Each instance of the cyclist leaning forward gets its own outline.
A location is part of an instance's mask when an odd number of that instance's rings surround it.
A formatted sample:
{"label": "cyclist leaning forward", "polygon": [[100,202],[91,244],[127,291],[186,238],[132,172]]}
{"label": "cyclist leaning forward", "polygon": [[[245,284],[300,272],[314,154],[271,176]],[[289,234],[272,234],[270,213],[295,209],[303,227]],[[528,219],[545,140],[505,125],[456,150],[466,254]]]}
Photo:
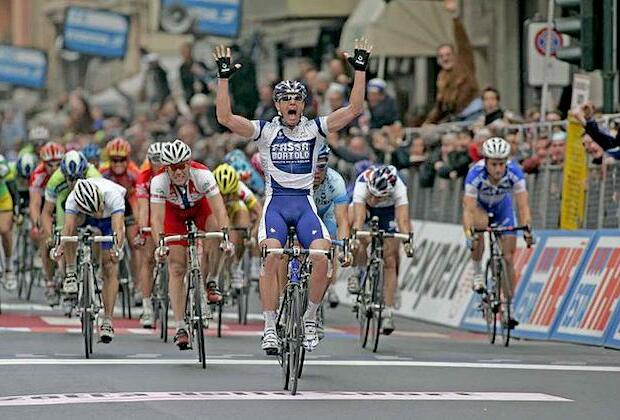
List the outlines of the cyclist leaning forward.
{"label": "cyclist leaning forward", "polygon": [[[353,229],[360,230],[374,216],[379,218],[378,228],[389,233],[397,232],[408,235],[411,231],[408,207],[407,188],[398,175],[396,168],[392,164],[369,168],[357,178],[353,193],[353,202],[354,214]],[[394,303],[398,282],[399,242],[394,238],[385,238],[384,243],[384,276],[385,280],[384,291],[386,309],[384,318],[382,322],[383,332],[386,336],[391,334],[395,328],[393,319]],[[366,249],[370,240],[360,240],[361,245],[356,248],[354,266],[363,267],[366,262]],[[351,294],[359,293],[360,278],[354,276],[349,279],[348,289]],[[405,249],[408,256],[413,256],[413,250],[409,244]]]}
{"label": "cyclist leaning forward", "polygon": [[[240,64],[231,65],[231,50],[222,46],[215,49],[214,56],[218,69],[218,81],[216,101],[216,113],[218,122],[240,136],[253,139],[258,147],[266,179],[265,205],[259,228],[258,240],[261,246],[276,248],[285,246],[289,226],[295,226],[300,245],[305,248],[329,250],[330,245],[329,234],[325,226],[318,216],[312,195],[314,173],[319,149],[325,141],[327,134],[344,128],[362,112],[365,88],[365,71],[367,67],[371,48],[366,40],[356,41],[354,56],[349,59],[355,69],[355,77],[349,104],[325,117],[309,120],[302,115],[307,94],[306,88],[298,81],[282,81],[274,88],[273,99],[279,115],[269,122],[260,120],[252,121],[232,113],[228,78],[240,68]],[[266,259],[260,282],[260,294],[265,323],[262,347],[268,354],[275,354],[279,347],[275,327],[276,315],[279,293],[277,274],[281,257],[271,253]],[[311,257],[313,266],[307,311],[304,315],[304,346],[309,352],[318,345],[317,324],[317,312],[328,284],[327,274],[328,266],[327,256],[317,255]]]}
{"label": "cyclist leaning forward", "polygon": [[[510,146],[503,138],[493,137],[486,140],[483,145],[483,152],[484,158],[470,168],[465,180],[465,193],[463,199],[464,212],[463,217],[463,225],[468,244],[472,250],[472,258],[474,274],[473,279],[473,289],[479,293],[483,293],[485,287],[481,264],[482,257],[484,250],[484,237],[474,237],[473,228],[484,229],[494,222],[499,227],[516,227],[516,220],[511,195],[513,194],[518,208],[520,224],[531,226],[531,215],[525,178],[521,168],[515,163],[508,159],[510,155]],[[508,283],[502,283],[507,301],[511,300],[513,294],[514,264],[513,258],[516,247],[516,232],[504,232],[501,244],[508,275]],[[529,229],[524,232],[524,239],[530,246],[533,242],[533,238]],[[518,325],[518,321],[511,318],[509,328],[513,328]],[[491,213],[493,218],[488,218]]]}
{"label": "cyclist leaning forward", "polygon": [[[214,231],[228,226],[228,219],[225,207],[212,173],[206,166],[191,160],[192,151],[188,145],[177,139],[171,143],[163,143],[161,151],[161,161],[166,169],[154,177],[150,184],[151,225],[154,238],[159,242],[161,232],[174,235],[187,233],[186,221],[193,220],[199,230]],[[171,243],[162,249],[158,247],[155,253],[159,260],[165,259],[168,255],[169,287],[171,302],[177,330],[174,339],[175,344],[183,351],[189,348],[188,328],[184,321],[185,301],[186,295],[183,280],[187,269],[186,240]],[[219,302],[222,298],[215,282],[211,281],[206,283],[207,301],[211,303]],[[203,270],[207,267],[206,256],[207,252],[203,252]]]}

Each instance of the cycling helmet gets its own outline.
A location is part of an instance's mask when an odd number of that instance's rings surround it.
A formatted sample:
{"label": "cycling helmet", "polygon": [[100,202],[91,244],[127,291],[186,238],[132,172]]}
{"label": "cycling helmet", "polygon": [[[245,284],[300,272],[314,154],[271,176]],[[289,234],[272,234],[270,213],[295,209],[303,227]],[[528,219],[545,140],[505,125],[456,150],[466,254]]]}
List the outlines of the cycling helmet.
{"label": "cycling helmet", "polygon": [[53,160],[61,160],[65,153],[65,148],[61,144],[54,142],[48,142],[42,146],[39,152],[40,159],[45,162]]}
{"label": "cycling helmet", "polygon": [[85,146],[82,150],[82,152],[85,158],[89,161],[94,160],[98,160],[100,157],[100,149],[99,145],[91,143]]}
{"label": "cycling helmet", "polygon": [[216,181],[219,189],[222,195],[228,195],[237,192],[239,187],[239,176],[237,172],[231,165],[225,163],[220,165],[214,170],[213,174]]}
{"label": "cycling helmet", "polygon": [[16,170],[19,177],[27,179],[31,174],[34,170],[37,164],[37,156],[33,153],[25,153],[18,158],[16,165]]}
{"label": "cycling helmet", "polygon": [[250,178],[252,174],[252,166],[245,160],[235,160],[229,163],[234,168],[238,174],[240,181],[247,182]]}
{"label": "cycling helmet", "polygon": [[9,175],[10,170],[8,162],[4,156],[0,154],[0,178],[3,178]]}
{"label": "cycling helmet", "polygon": [[152,163],[158,164],[161,163],[162,142],[155,142],[150,145],[147,151],[147,156],[148,160]]}
{"label": "cycling helmet", "polygon": [[161,162],[165,165],[172,165],[187,161],[191,159],[192,152],[190,147],[182,141],[177,138],[174,142],[166,143],[162,144],[161,155]]}
{"label": "cycling helmet", "polygon": [[500,137],[491,137],[484,142],[482,147],[483,151],[483,155],[487,158],[494,159],[506,159],[510,154],[510,144]]}
{"label": "cycling helmet", "polygon": [[106,150],[108,157],[128,157],[131,152],[131,147],[128,141],[122,137],[118,137],[108,142],[106,146]]}
{"label": "cycling helmet", "polygon": [[386,165],[373,169],[373,170],[369,177],[367,185],[370,192],[373,196],[380,197],[385,197],[392,193],[395,187],[397,179],[397,171],[395,167],[391,165]]}
{"label": "cycling helmet", "polygon": [[68,180],[75,180],[81,178],[83,178],[85,174],[88,167],[88,162],[83,153],[76,151],[70,151],[65,154],[62,160],[60,166],[62,172]]}
{"label": "cycling helmet", "polygon": [[319,150],[318,155],[318,159],[328,159],[329,155],[331,151],[328,145],[326,144],[322,144],[321,148]]}
{"label": "cycling helmet", "polygon": [[251,164],[257,172],[262,176],[264,173],[262,168],[262,164],[260,154],[261,153],[257,152],[252,155],[250,162]]}
{"label": "cycling helmet", "polygon": [[44,141],[45,141],[49,140],[50,134],[47,128],[46,128],[42,126],[38,126],[33,128],[29,131],[29,133],[28,137],[31,142]]}
{"label": "cycling helmet", "polygon": [[300,81],[285,80],[278,83],[275,87],[273,91],[272,97],[274,102],[278,102],[284,97],[288,95],[300,95],[303,102],[307,97],[307,90],[305,86]]}
{"label": "cycling helmet", "polygon": [[230,163],[236,160],[248,161],[247,160],[247,158],[245,154],[242,150],[238,149],[234,149],[224,155],[224,160],[226,163]]}
{"label": "cycling helmet", "polygon": [[355,176],[356,178],[361,174],[371,167],[374,164],[369,160],[360,160],[362,161],[358,161],[354,164]]}
{"label": "cycling helmet", "polygon": [[87,179],[79,179],[76,183],[73,190],[76,203],[83,212],[89,215],[94,215],[103,210],[104,202],[102,193],[95,183],[91,180]]}

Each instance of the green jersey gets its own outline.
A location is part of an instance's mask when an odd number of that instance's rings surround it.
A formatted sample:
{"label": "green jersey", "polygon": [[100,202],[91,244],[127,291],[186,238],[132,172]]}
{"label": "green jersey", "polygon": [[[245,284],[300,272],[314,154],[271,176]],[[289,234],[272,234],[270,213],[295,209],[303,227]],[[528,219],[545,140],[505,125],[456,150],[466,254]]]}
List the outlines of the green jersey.
{"label": "green jersey", "polygon": [[[61,169],[57,169],[51,176],[46,184],[45,195],[45,201],[51,202],[56,204],[56,227],[59,228],[63,226],[64,222],[64,210],[66,199],[71,191],[67,180]],[[98,178],[102,176],[93,164],[89,164],[85,176],[87,178]]]}

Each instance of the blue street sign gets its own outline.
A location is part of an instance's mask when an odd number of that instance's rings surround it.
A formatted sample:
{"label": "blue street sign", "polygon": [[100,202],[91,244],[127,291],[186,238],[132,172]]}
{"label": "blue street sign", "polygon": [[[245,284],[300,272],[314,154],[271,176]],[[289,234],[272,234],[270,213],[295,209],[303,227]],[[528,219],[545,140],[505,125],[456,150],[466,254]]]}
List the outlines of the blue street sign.
{"label": "blue street sign", "polygon": [[0,45],[0,83],[5,83],[13,85],[39,89],[44,88],[46,84],[47,69],[48,65],[47,61],[47,57],[45,53],[37,49]]}
{"label": "blue street sign", "polygon": [[84,54],[109,58],[122,58],[126,55],[128,35],[130,26],[129,16],[106,10],[77,7],[72,6],[67,9],[64,24],[64,49]]}

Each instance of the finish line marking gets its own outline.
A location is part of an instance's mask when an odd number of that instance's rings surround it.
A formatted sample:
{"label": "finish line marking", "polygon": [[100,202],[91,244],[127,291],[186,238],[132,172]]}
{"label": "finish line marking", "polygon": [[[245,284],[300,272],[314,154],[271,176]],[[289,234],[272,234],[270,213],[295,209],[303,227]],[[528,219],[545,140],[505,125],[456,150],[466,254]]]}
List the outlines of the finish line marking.
{"label": "finish line marking", "polygon": [[[447,368],[497,369],[520,370],[561,371],[602,372],[608,373],[620,372],[620,366],[602,366],[531,364],[477,363],[461,362],[434,362],[383,360],[308,360],[303,364],[313,366],[358,367],[414,367]],[[199,363],[192,359],[86,359],[22,358],[8,359],[0,359],[0,366],[41,365],[82,365],[86,366],[109,365],[194,365]],[[209,359],[207,354],[207,365],[244,365],[248,366],[279,365],[277,359],[237,359],[215,358]]]}
{"label": "finish line marking", "polygon": [[144,392],[45,394],[0,397],[0,407],[17,406],[56,405],[99,403],[139,402],[166,401],[208,401],[271,400],[379,400],[402,401],[487,401],[554,402],[572,402],[573,400],[548,394],[538,393],[480,392],[377,392],[373,391],[359,392],[300,392],[294,396],[282,391],[207,391],[205,392]]}

